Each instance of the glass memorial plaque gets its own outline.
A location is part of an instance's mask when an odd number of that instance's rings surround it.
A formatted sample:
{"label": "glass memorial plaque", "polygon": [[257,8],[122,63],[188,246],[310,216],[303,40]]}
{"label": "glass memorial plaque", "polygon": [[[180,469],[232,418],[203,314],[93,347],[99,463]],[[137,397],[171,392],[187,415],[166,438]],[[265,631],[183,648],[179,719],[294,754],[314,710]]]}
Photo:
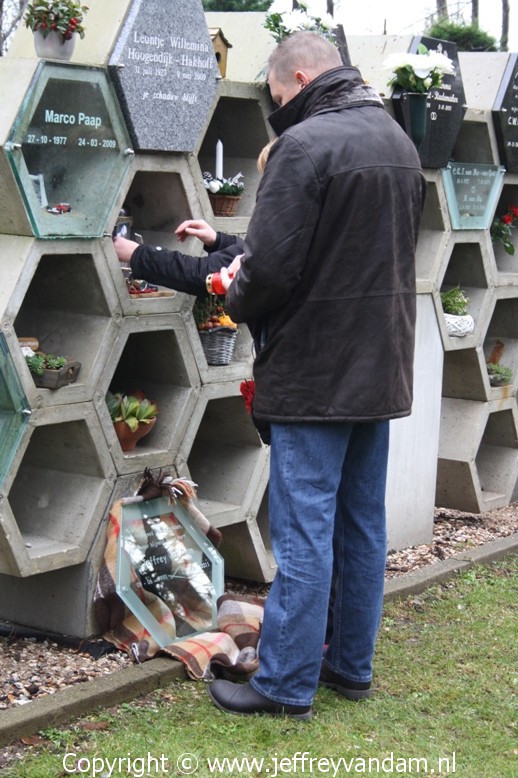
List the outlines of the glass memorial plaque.
{"label": "glass memorial plaque", "polygon": [[6,149],[8,157],[23,195],[26,208],[36,236],[42,238],[71,237],[98,237],[103,234],[107,219],[113,207],[131,158],[130,142],[115,94],[106,73],[101,69],[45,62],[40,65],[13,127]]}
{"label": "glass memorial plaque", "polygon": [[217,599],[223,594],[224,584],[223,559],[179,503],[172,505],[164,498],[123,506],[118,544],[116,590],[123,601],[161,647],[201,632],[210,631],[216,627]]}
{"label": "glass memorial plaque", "polygon": [[6,343],[4,336],[0,332],[0,485],[6,476],[21,439],[30,414],[28,402],[18,377],[16,369]]}
{"label": "glass memorial plaque", "polygon": [[502,166],[487,165],[474,163],[450,162],[443,171],[443,181],[453,230],[489,229],[502,187],[505,170]]}

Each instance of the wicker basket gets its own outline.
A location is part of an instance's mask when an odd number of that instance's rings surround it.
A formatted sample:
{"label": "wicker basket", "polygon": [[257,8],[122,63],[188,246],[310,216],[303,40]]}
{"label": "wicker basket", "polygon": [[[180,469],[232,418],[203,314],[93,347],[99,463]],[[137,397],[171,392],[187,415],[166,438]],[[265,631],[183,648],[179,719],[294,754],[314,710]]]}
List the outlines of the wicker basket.
{"label": "wicker basket", "polygon": [[209,197],[214,215],[217,216],[230,217],[235,215],[240,197],[239,195],[222,195],[209,193]]}
{"label": "wicker basket", "polygon": [[208,365],[228,365],[232,360],[237,333],[237,329],[226,327],[215,327],[208,330],[204,330],[199,332],[201,342]]}

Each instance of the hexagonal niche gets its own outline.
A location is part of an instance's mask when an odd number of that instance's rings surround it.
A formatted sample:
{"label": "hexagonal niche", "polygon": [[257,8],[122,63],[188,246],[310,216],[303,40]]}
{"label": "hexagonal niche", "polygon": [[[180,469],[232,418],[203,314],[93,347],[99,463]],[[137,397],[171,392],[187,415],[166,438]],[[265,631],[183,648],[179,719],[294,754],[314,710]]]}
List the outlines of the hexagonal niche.
{"label": "hexagonal niche", "polygon": [[468,108],[456,139],[451,158],[457,162],[461,162],[493,165],[499,163],[496,151],[496,141],[490,111],[474,110]]}
{"label": "hexagonal niche", "polygon": [[486,318],[490,304],[489,283],[490,271],[489,262],[483,251],[476,232],[461,233],[452,247],[452,252],[445,271],[440,288],[440,292],[445,292],[453,288],[459,287],[469,299],[468,313],[473,317],[475,324],[474,331],[462,337],[451,336],[447,331],[439,294],[436,299],[438,318],[445,350],[457,349],[465,349],[478,343],[486,325]]}
{"label": "hexagonal niche", "polygon": [[[197,154],[198,167],[194,164],[193,171],[204,200],[208,221],[213,221],[212,211],[206,191],[202,183],[203,172],[208,171],[215,177],[216,144],[220,139],[223,145],[223,177],[230,178],[241,172],[245,188],[238,205],[237,215],[251,215],[255,202],[255,194],[261,176],[257,168],[257,159],[261,150],[270,141],[270,134],[267,127],[267,116],[273,107],[264,85],[245,84],[221,80],[218,100]],[[225,218],[225,223],[231,223],[231,219]]]}
{"label": "hexagonal niche", "polygon": [[487,403],[448,399],[443,400],[441,419],[441,432],[437,479],[436,505],[473,512],[483,512],[507,505],[512,495],[518,473],[518,422],[515,398]]}
{"label": "hexagonal niche", "polygon": [[178,460],[179,469],[184,461],[189,475],[198,485],[198,498],[201,510],[215,526],[221,527],[243,521],[249,515],[254,515],[267,483],[268,473],[269,449],[263,445],[248,413],[239,390],[239,382],[203,386],[197,407],[183,441]]}
{"label": "hexagonal niche", "polygon": [[[103,379],[99,384],[96,399],[96,408],[119,475],[141,471],[147,466],[161,467],[171,462],[179,448],[187,425],[192,415],[199,391],[199,377],[181,317],[177,314],[151,317],[129,317],[124,319],[121,330],[121,335],[109,358]],[[105,400],[107,390],[129,394],[136,390],[142,390],[148,398],[158,405],[157,421],[151,432],[139,441],[134,451],[123,452],[114,431]]]}
{"label": "hexagonal niche", "polygon": [[[513,230],[513,236],[511,240],[515,247],[515,255],[509,255],[505,250],[502,243],[499,240],[492,243],[498,276],[500,281],[505,281],[504,276],[509,275],[511,283],[516,283],[516,275],[518,272],[518,237]],[[501,218],[507,211],[508,205],[518,206],[518,175],[507,175],[504,180],[504,184],[494,216],[496,218]]]}
{"label": "hexagonal niche", "polygon": [[[192,172],[185,158],[156,155],[136,155],[133,166],[133,175],[128,188],[120,193],[118,209],[112,214],[112,223],[108,226],[111,233],[120,208],[124,208],[131,220],[131,237],[138,241],[196,257],[204,251],[202,245],[196,238],[191,238],[182,243],[176,239],[175,230],[180,223],[190,218],[200,218],[202,211],[198,195],[192,180]],[[156,293],[129,294],[125,277],[114,251],[107,240],[105,247],[110,269],[118,292],[123,311],[128,315],[144,313],[168,313],[191,307],[192,302],[187,295],[160,286]]]}
{"label": "hexagonal niche", "polygon": [[[469,348],[444,351],[444,359],[442,397],[484,401],[490,399],[491,393],[484,357],[481,347]],[[504,389],[494,390],[502,393]]]}
{"label": "hexagonal niche", "polygon": [[[63,241],[53,245],[53,252],[45,253],[36,261],[33,275],[17,288],[8,305],[8,312],[13,321],[14,335],[9,338],[13,358],[32,405],[49,405],[83,401],[92,399],[95,387],[104,369],[106,357],[110,353],[119,329],[120,310],[111,279],[105,268],[105,259],[97,243],[80,243]],[[48,353],[66,356],[81,363],[81,368],[76,382],[57,390],[36,388],[15,339],[30,336],[38,339],[40,349]],[[40,249],[46,244],[35,244]]]}
{"label": "hexagonal niche", "polygon": [[[492,313],[483,346],[485,361],[500,364],[511,368],[513,376],[513,386],[516,387],[518,374],[518,297],[514,295],[518,292],[513,288],[507,287],[497,290],[493,313]],[[509,387],[503,387],[509,391]]]}
{"label": "hexagonal niche", "polygon": [[250,581],[263,582],[269,583],[273,580],[277,567],[271,548],[268,513],[268,491],[267,489],[256,517],[248,516],[245,521],[225,526],[222,531],[222,541],[219,550],[225,561],[225,569],[226,575]]}
{"label": "hexagonal niche", "polygon": [[25,576],[78,564],[85,560],[115,479],[113,467],[97,417],[90,404],[83,403],[33,412],[28,433],[16,454],[14,462],[5,484],[1,526],[3,534],[1,545],[10,550],[10,554],[0,554],[0,572],[21,576]]}
{"label": "hexagonal niche", "polygon": [[185,253],[194,253],[196,247],[201,254],[202,247],[199,241],[193,239],[186,243],[180,243],[175,236],[175,229],[183,220],[200,216],[200,204],[189,166],[184,158],[156,155],[136,155],[133,162],[131,183],[120,195],[121,204],[129,213],[133,220],[132,231],[141,234],[145,243],[170,249],[181,249]]}
{"label": "hexagonal niche", "polygon": [[[108,214],[112,208],[129,165],[129,137],[113,90],[104,70],[47,62],[41,62],[14,124],[6,151],[20,186],[35,234],[44,238],[69,236],[96,237],[101,235]],[[59,210],[64,203],[67,210]]]}
{"label": "hexagonal niche", "polygon": [[440,261],[446,251],[450,235],[448,231],[449,219],[446,202],[439,173],[426,170],[427,190],[421,222],[416,253],[416,270],[418,285],[418,291],[426,292],[431,290],[439,273]]}

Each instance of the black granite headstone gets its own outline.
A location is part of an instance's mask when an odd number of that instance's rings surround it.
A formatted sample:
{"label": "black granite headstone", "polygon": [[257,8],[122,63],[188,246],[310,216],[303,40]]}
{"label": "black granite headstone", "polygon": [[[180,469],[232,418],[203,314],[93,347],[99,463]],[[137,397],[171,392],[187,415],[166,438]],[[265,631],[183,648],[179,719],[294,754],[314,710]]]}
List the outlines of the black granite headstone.
{"label": "black granite headstone", "polygon": [[139,150],[188,152],[194,150],[215,96],[219,71],[203,10],[201,0],[134,0],[131,6],[109,60],[109,71],[116,88],[134,147]]}
{"label": "black granite headstone", "polygon": [[492,113],[500,156],[501,163],[505,166],[508,173],[518,173],[518,54],[511,54],[496,98]]}
{"label": "black granite headstone", "polygon": [[[410,53],[417,53],[418,46],[422,43],[429,50],[445,54],[454,63],[455,75],[445,75],[442,86],[431,90],[427,102],[427,127],[426,134],[418,149],[422,166],[430,168],[444,168],[451,158],[454,146],[466,111],[465,96],[456,44],[424,36],[418,36],[413,39],[410,49]],[[400,121],[405,109],[401,98],[403,91],[395,90],[392,97],[396,116]]]}

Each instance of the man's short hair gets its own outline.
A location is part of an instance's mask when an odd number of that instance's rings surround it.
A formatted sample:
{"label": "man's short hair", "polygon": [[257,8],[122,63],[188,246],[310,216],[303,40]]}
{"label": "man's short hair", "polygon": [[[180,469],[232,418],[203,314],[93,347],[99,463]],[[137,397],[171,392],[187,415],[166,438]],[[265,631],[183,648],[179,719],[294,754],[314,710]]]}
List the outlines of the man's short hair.
{"label": "man's short hair", "polygon": [[292,34],[283,40],[270,55],[268,62],[268,73],[274,73],[276,79],[282,83],[290,82],[296,70],[303,70],[313,78],[331,69],[338,67],[343,64],[338,50],[333,43],[319,34],[311,31],[301,31]]}

